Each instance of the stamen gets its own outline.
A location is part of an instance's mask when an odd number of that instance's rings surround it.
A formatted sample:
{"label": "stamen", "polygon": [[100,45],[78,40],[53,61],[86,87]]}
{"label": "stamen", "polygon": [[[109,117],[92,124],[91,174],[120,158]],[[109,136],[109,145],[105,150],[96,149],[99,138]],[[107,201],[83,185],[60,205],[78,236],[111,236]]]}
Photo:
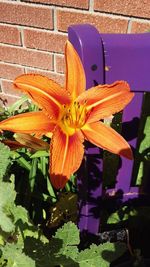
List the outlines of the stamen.
{"label": "stamen", "polygon": [[75,121],[77,121],[77,105],[76,107],[77,102],[75,100],[74,104],[75,114]]}
{"label": "stamen", "polygon": [[64,111],[64,115],[62,119],[62,123],[63,123],[67,132],[67,127],[69,132],[70,131],[69,128],[72,128],[72,130],[74,129],[75,131],[83,126],[86,120],[86,116],[87,112],[86,107],[86,102],[88,101],[84,101],[83,105],[78,102],[74,101],[71,106],[67,108],[65,104],[63,107],[66,108],[66,111]]}
{"label": "stamen", "polygon": [[69,113],[68,116],[70,126],[73,125],[73,119],[71,113]]}

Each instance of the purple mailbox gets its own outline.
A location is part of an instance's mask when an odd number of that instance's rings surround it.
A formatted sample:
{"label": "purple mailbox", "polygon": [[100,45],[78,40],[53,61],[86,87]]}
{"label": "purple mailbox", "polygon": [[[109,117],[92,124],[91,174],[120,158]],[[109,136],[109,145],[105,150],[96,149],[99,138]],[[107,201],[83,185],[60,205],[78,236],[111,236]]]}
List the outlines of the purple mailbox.
{"label": "purple mailbox", "polygon": [[[69,39],[78,53],[82,61],[86,76],[86,85],[87,89],[97,84],[112,83],[117,80],[125,80],[130,84],[131,90],[135,92],[135,96],[132,102],[127,106],[123,112],[122,119],[123,124],[122,129],[122,134],[129,143],[134,152],[136,148],[139,123],[141,115],[144,92],[150,92],[150,33],[136,34],[100,34],[95,27],[87,24],[70,26],[68,31]],[[79,216],[79,220],[78,225],[80,229],[81,233],[98,234],[100,227],[100,215],[103,195],[114,196],[118,191],[122,191],[122,203],[129,200],[139,197],[139,187],[131,185],[132,175],[134,162],[123,158],[121,158],[121,165],[118,170],[115,187],[107,190],[102,193],[103,154],[102,150],[87,143],[86,145],[85,160],[78,174]]]}

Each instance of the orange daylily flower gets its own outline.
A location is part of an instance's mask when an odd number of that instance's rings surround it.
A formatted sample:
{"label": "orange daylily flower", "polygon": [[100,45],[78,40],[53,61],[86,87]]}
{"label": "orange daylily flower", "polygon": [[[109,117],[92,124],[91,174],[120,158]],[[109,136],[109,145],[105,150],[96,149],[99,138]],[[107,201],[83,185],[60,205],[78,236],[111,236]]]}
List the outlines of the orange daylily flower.
{"label": "orange daylily flower", "polygon": [[5,120],[0,123],[0,129],[12,131],[18,133],[22,133],[46,134],[52,131],[52,138],[50,144],[50,178],[54,187],[58,189],[64,187],[71,174],[77,171],[82,161],[84,153],[84,148],[83,143],[85,139],[97,146],[132,160],[132,152],[130,147],[126,141],[113,129],[103,124],[100,120],[122,110],[131,100],[134,94],[130,90],[129,85],[123,81],[118,81],[110,85],[99,85],[86,91],[86,83],[84,70],[82,64],[78,55],[71,43],[67,41],[65,49],[66,69],[66,85],[64,89],[58,84],[49,78],[36,74],[27,74],[17,77],[14,82],[15,87],[26,93],[42,109],[37,112],[31,112],[24,114],[20,114]]}

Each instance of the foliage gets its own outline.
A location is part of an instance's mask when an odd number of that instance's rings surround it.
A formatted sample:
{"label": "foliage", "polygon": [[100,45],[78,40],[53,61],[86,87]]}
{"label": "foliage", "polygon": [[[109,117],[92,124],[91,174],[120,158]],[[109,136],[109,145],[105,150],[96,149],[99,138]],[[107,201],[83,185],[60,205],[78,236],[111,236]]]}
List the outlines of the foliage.
{"label": "foliage", "polygon": [[10,157],[10,149],[2,143],[0,141],[0,178],[1,180],[6,173],[7,168],[10,162],[9,155]]}
{"label": "foliage", "polygon": [[0,252],[1,256],[0,261],[0,266],[5,267],[24,267],[28,266],[33,267],[68,266],[98,266],[102,264],[101,266],[109,266],[109,263],[124,252],[124,247],[116,250],[115,245],[110,243],[97,246],[93,244],[90,248],[80,252],[78,249],[78,245],[80,241],[79,236],[79,232],[76,225],[71,222],[66,223],[63,227],[58,229],[55,235],[48,241],[38,228],[36,227],[30,222],[27,211],[21,206],[15,204],[16,193],[14,189],[14,180],[12,177],[11,180],[6,182],[0,180],[0,214],[1,218],[0,225]]}
{"label": "foliage", "polygon": [[122,207],[115,212],[110,215],[107,221],[108,224],[116,224],[122,221],[124,221],[128,219],[133,216],[137,216],[137,211],[136,209],[132,207],[133,208],[129,208],[128,206],[124,206]]}
{"label": "foliage", "polygon": [[[37,266],[37,267],[62,266],[99,266],[100,262],[104,266],[109,266],[109,262],[121,254],[124,251],[119,249],[116,254],[114,244],[107,244],[98,246],[92,245],[89,249],[79,252],[78,247],[79,241],[79,232],[75,224],[71,222],[66,223],[62,228],[57,230],[56,234],[51,238],[50,242],[41,234],[39,229],[33,226],[29,220],[27,212],[24,208],[15,204],[16,193],[14,189],[13,181],[6,182],[0,181],[0,203],[1,219],[0,226],[1,230],[0,237],[0,247],[1,251],[0,266],[13,267],[23,267],[28,266],[32,267]],[[109,257],[106,256],[108,252]]]}
{"label": "foliage", "polygon": [[[1,175],[0,184],[0,256],[1,254],[0,263],[0,267],[24,267],[28,266],[33,267],[67,266],[99,266],[101,262],[104,266],[109,266],[110,257],[103,257],[103,253],[108,252],[113,255],[111,260],[120,255],[121,251],[115,252],[115,246],[112,244],[107,244],[99,246],[93,245],[90,248],[80,252],[78,249],[79,239],[79,232],[75,224],[71,222],[69,222],[57,230],[56,234],[48,241],[38,228],[33,225],[30,221],[26,209],[19,205],[16,205],[15,201],[17,195],[14,186],[14,175],[11,175],[10,179],[4,182]],[[3,151],[5,151],[5,159],[3,169],[3,177],[4,175],[4,171],[9,164],[11,159],[10,154],[10,150],[2,144]]]}

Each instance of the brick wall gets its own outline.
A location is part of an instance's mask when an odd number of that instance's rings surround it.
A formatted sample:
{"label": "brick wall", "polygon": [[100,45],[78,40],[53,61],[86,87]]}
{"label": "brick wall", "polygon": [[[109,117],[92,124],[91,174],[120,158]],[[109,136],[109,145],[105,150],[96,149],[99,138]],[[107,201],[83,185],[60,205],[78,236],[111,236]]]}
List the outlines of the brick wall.
{"label": "brick wall", "polygon": [[90,23],[96,26],[100,32],[113,33],[133,33],[144,32],[150,30],[150,0],[61,0],[8,0],[10,1],[0,0],[0,78],[1,76],[0,85],[0,103],[3,99],[7,99],[8,105],[15,101],[20,95],[12,88],[12,82],[15,77],[23,73],[36,72],[47,75],[62,84],[64,81],[64,58],[63,54],[65,42],[67,38],[67,29],[70,24],[86,23]]}

